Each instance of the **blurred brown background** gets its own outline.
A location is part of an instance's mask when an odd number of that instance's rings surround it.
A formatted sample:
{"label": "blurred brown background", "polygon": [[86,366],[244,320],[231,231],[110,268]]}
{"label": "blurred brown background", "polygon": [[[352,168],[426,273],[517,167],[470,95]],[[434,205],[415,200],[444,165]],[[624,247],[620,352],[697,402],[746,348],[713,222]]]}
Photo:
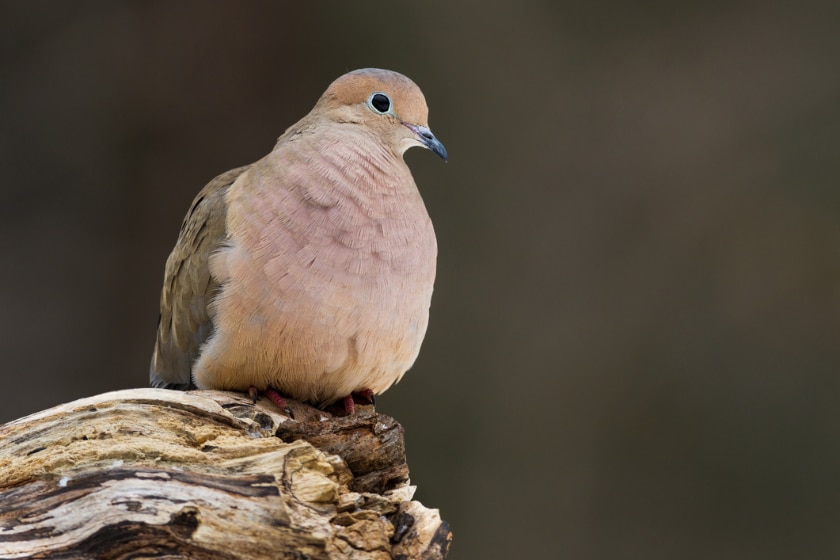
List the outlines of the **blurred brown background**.
{"label": "blurred brown background", "polygon": [[0,172],[1,422],[93,393],[146,385],[164,263],[191,198],[215,174],[262,157],[285,128],[307,112],[330,81],[349,69],[375,65],[403,71],[421,85],[430,103],[432,128],[451,153],[448,165],[418,149],[407,155],[436,225],[441,253],[430,329],[418,363],[402,382],[379,399],[379,408],[405,424],[412,477],[425,504],[438,507],[455,531],[451,558],[840,558],[840,135],[840,11],[835,1],[783,9],[764,2],[412,2],[386,3],[175,0],[140,2],[0,2]]}

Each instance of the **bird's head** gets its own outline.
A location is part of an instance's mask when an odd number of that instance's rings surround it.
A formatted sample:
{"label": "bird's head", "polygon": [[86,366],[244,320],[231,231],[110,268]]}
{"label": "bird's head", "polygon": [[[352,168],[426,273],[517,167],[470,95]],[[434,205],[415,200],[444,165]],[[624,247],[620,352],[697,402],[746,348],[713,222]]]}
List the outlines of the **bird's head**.
{"label": "bird's head", "polygon": [[352,71],[336,79],[324,93],[316,106],[326,117],[340,123],[349,123],[365,126],[375,134],[398,155],[402,156],[407,149],[414,146],[421,146],[429,149],[446,161],[448,152],[428,127],[428,109],[423,93],[415,83],[404,75],[387,70],[369,68]]}

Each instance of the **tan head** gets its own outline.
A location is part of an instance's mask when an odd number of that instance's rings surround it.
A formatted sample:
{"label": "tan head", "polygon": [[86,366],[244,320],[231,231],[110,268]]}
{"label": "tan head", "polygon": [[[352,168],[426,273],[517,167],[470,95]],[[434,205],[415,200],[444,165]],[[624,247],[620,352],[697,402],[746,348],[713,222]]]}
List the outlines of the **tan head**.
{"label": "tan head", "polygon": [[428,108],[424,97],[418,86],[404,75],[387,70],[369,68],[352,71],[336,79],[320,98],[313,111],[339,123],[364,125],[376,134],[400,156],[410,147],[417,146],[427,147],[446,161],[447,157],[446,150],[428,128]]}

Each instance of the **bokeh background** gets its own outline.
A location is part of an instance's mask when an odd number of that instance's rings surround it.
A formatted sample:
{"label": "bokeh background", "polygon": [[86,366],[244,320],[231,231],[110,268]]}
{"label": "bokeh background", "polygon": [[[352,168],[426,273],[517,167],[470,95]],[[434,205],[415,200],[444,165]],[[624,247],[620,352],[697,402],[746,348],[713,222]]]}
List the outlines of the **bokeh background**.
{"label": "bokeh background", "polygon": [[423,503],[440,509],[455,531],[452,559],[539,558],[840,558],[840,95],[840,10],[836,2],[775,4],[764,2],[315,2],[174,0],[137,2],[0,2],[0,372],[0,422],[102,391],[146,385],[164,263],[190,200],[217,173],[261,158],[285,128],[307,112],[329,82],[349,69],[374,65],[403,71],[422,86],[430,103],[432,128],[451,153],[448,165],[420,149],[407,154],[436,226],[441,253],[430,328],[418,363],[402,382],[379,399],[378,408],[405,424],[411,473]]}

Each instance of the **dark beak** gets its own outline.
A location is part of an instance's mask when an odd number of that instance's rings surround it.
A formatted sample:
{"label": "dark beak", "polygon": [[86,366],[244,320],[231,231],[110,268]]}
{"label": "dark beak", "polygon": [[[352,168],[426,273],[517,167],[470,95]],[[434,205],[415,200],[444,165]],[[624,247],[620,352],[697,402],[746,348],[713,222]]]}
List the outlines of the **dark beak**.
{"label": "dark beak", "polygon": [[410,125],[405,123],[407,127],[411,129],[415,133],[422,144],[440,157],[445,161],[448,161],[447,151],[443,145],[427,127],[416,125]]}

